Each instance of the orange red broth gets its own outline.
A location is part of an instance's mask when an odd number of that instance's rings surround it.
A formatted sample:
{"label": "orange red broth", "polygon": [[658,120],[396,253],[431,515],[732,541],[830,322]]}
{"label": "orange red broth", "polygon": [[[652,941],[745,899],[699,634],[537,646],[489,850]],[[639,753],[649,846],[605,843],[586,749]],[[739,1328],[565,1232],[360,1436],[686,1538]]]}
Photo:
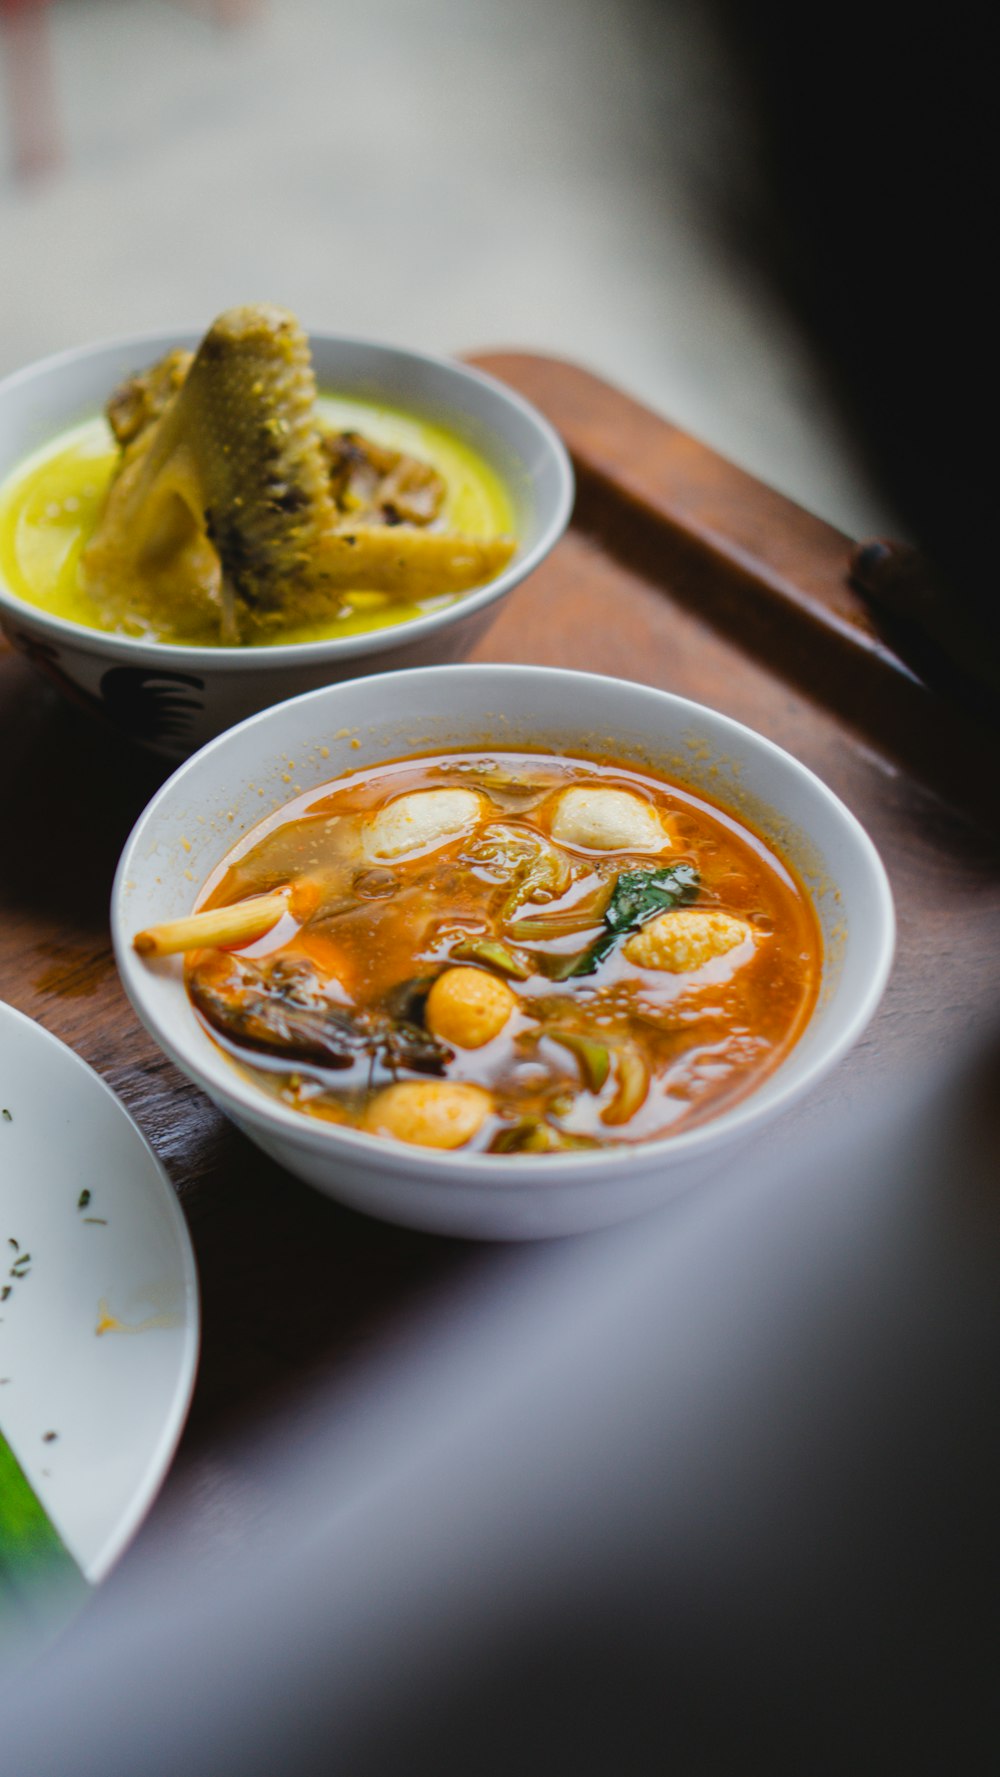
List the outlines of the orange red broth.
{"label": "orange red broth", "polygon": [[[490,1113],[464,1146],[467,1151],[538,1150],[638,1142],[692,1128],[746,1096],[776,1068],[798,1039],[815,1006],[822,964],[821,936],[811,902],[791,869],[748,824],[685,787],[613,760],[493,751],[410,758],[351,773],[290,802],[247,835],[206,883],[200,906],[222,906],[306,875],[314,885],[315,910],[300,923],[289,912],[265,937],[233,954],[271,968],[275,961],[309,963],[332,1004],[364,1013],[413,978],[433,978],[455,964],[458,944],[498,938],[532,971],[526,980],[484,965],[508,983],[517,1005],[504,1030],[480,1048],[454,1048],[443,1077],[480,1086],[491,1095]],[[561,846],[572,881],[555,899],[521,905],[513,923],[590,915],[590,925],[552,939],[514,944],[498,913],[510,889],[502,856],[484,864],[476,843],[484,827],[500,823],[531,842],[532,832],[548,837],[559,792],[580,785],[630,791],[656,810],[670,841],[661,855]],[[603,928],[601,910],[620,870],[657,868],[683,860],[696,866],[701,878],[693,910],[720,910],[746,923],[751,937],[733,950],[681,974],[641,967],[628,959],[620,941],[593,974],[562,981],[547,978],[555,957],[580,954]],[[427,1078],[407,1068],[341,1075],[318,1064],[261,1053],[215,1029],[211,1032],[254,1083],[307,1115],[371,1129],[373,1095],[391,1081]],[[377,864],[356,854],[360,824],[404,793],[445,787],[473,789],[483,797],[480,828],[425,851]],[[227,953],[200,951],[188,956],[188,981],[223,981],[232,965]],[[543,1033],[569,1030],[597,1046],[588,1066],[579,1053]],[[642,1099],[620,1120],[623,1073]],[[593,1063],[603,1049],[611,1063],[600,1087]]]}

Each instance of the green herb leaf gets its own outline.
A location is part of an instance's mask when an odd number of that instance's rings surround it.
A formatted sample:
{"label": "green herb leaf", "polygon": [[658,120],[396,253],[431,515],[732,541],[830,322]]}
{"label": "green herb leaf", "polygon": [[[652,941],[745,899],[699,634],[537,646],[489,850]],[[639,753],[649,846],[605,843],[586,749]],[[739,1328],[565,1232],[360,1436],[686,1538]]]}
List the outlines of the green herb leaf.
{"label": "green herb leaf", "polygon": [[562,958],[547,971],[553,979],[564,980],[592,973],[623,938],[639,929],[651,919],[675,906],[692,901],[698,893],[700,878],[696,869],[688,864],[680,863],[653,870],[628,870],[619,875],[604,914],[605,929],[583,953],[574,957]]}

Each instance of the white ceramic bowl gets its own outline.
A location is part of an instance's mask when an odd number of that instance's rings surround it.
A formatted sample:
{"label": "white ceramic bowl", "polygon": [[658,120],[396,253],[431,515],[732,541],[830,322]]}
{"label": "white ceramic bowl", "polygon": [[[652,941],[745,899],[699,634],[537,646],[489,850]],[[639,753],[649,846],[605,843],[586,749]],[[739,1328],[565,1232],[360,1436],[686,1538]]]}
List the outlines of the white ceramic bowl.
{"label": "white ceramic bowl", "polygon": [[[111,635],[56,617],[16,596],[0,579],[0,628],[63,690],[125,733],[167,757],[180,759],[249,714],[314,687],[371,672],[464,658],[490,619],[490,608],[543,560],[565,529],[573,502],[573,475],[566,450],[550,425],[533,407],[494,379],[459,363],[396,347],[324,333],[312,333],[311,344],[319,388],[358,398],[380,400],[446,427],[474,448],[499,475],[511,498],[518,546],[511,563],[496,579],[444,609],[380,632],[317,642],[247,648],[182,647]],[[0,381],[0,484],[31,453],[70,427],[100,412],[111,390],[125,377],[179,346],[196,347],[199,335],[170,333],[135,337],[75,350],[42,360]]]}
{"label": "white ceramic bowl", "polygon": [[[450,666],[357,680],[308,694],[252,718],[214,741],[173,775],[143,813],[123,853],[113,891],[112,932],[121,979],[138,1015],[167,1054],[268,1154],[319,1189],[377,1217],[442,1233],[485,1238],[542,1237],[590,1229],[640,1214],[701,1179],[817,1082],[854,1042],[872,1016],[885,986],[894,949],[894,912],[888,882],[877,853],[855,818],[818,779],[788,754],[736,722],[677,696],[618,680],[533,667]],[[309,1119],[253,1088],[204,1032],[186,995],[178,960],[143,961],[130,946],[137,929],[190,911],[200,884],[240,834],[289,798],[288,761],[294,759],[295,783],[305,791],[352,768],[437,749],[521,745],[640,761],[746,812],[800,872],[814,899],[826,945],[823,984],[814,1017],[785,1062],[751,1096],[712,1121],[685,1133],[635,1146],[537,1157],[432,1152]]]}

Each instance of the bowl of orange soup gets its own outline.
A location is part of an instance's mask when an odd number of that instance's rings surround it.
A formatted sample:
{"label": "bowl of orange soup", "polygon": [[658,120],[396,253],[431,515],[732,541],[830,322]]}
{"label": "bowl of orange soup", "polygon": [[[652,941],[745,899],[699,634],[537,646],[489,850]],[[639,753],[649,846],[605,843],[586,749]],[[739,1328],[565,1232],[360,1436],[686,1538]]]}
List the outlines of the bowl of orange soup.
{"label": "bowl of orange soup", "polygon": [[601,677],[529,667],[447,666],[373,677],[322,689],[261,713],[210,743],[165,783],[132,832],[115,881],[112,922],[118,967],[134,1009],[165,1051],[257,1144],[292,1172],[350,1206],[404,1225],[471,1237],[524,1238],[582,1231],[642,1213],[706,1176],[818,1082],[865,1028],[883,993],[895,945],[891,892],[875,849],[850,812],[797,760],[731,719],[662,691]]}

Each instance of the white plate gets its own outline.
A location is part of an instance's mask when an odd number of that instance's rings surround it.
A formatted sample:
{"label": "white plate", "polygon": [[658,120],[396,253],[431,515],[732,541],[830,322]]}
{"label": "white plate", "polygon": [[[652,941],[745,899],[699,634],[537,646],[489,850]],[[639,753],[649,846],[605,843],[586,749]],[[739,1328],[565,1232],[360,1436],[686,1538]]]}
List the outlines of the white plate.
{"label": "white plate", "polygon": [[40,1026],[0,1002],[0,1114],[0,1166],[0,1291],[10,1289],[0,1306],[0,1428],[38,1498],[85,1577],[94,1584],[104,1577],[139,1526],[169,1466],[190,1403],[199,1344],[199,1306],[195,1263],[186,1224],[167,1176],[118,1099],[88,1066]]}

